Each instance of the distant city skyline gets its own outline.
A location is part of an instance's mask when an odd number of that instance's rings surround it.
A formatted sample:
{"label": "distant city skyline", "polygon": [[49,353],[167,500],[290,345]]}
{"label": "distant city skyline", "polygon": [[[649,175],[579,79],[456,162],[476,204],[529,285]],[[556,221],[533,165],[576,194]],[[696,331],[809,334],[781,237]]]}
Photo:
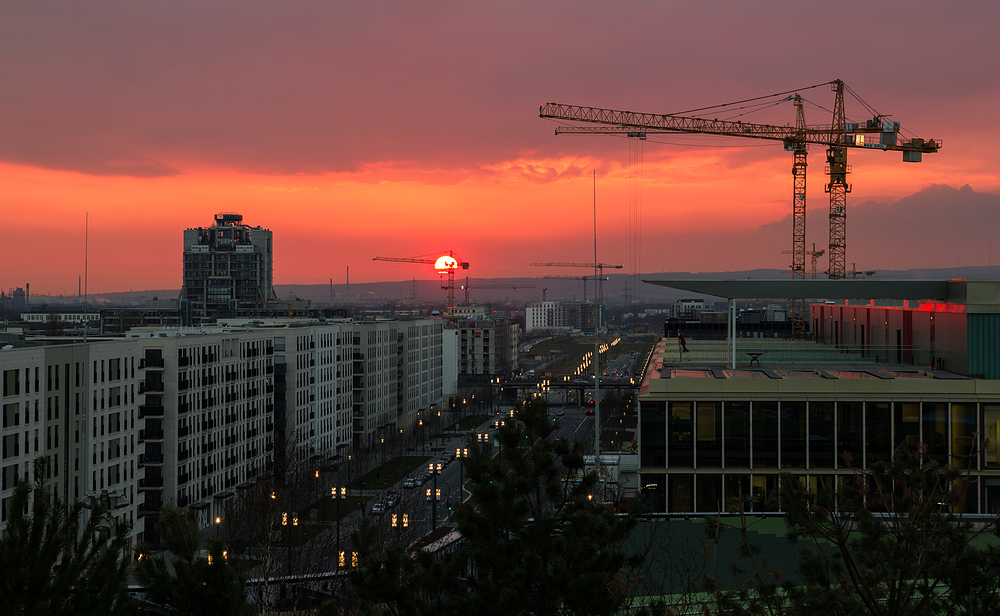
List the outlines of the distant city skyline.
{"label": "distant city skyline", "polygon": [[[642,3],[620,8],[600,3],[408,4],[282,3],[61,4],[58,12],[31,3],[6,7],[0,24],[3,128],[0,143],[5,265],[0,271],[0,289],[31,285],[33,291],[73,295],[84,272],[84,219],[89,212],[89,293],[180,287],[183,229],[205,225],[213,214],[232,211],[273,232],[275,285],[343,283],[349,267],[351,283],[434,278],[418,265],[372,262],[374,256],[406,257],[453,250],[477,279],[542,275],[530,261],[592,261],[595,168],[599,260],[649,272],[788,268],[791,239],[791,155],[778,144],[692,136],[655,137],[642,144],[641,199],[636,201],[635,156],[625,138],[553,135],[554,123],[537,118],[539,103],[556,102],[669,114],[840,79],[913,136],[944,140],[941,152],[905,164],[898,153],[850,151],[847,264],[870,270],[1000,264],[1000,142],[992,119],[997,93],[999,5],[987,1],[952,4],[882,2],[875,18],[867,2],[842,2],[834,19],[825,6],[779,1],[760,4]],[[809,158],[807,244],[827,242],[824,151],[813,147]],[[807,123],[828,124],[832,92],[808,90]],[[732,119],[780,124],[794,122],[794,108],[789,104]],[[629,239],[641,203],[641,259],[634,264]],[[864,122],[868,113],[849,98],[848,118]]]}

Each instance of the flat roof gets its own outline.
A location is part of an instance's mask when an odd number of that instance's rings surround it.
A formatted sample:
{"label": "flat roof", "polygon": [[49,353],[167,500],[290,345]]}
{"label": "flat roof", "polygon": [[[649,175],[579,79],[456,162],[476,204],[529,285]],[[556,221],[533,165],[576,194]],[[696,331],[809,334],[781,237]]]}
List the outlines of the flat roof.
{"label": "flat roof", "polygon": [[924,300],[941,301],[967,306],[970,313],[1000,313],[1000,279],[907,280],[859,279],[836,280],[816,279],[749,279],[743,280],[667,279],[663,280],[642,280],[645,283],[730,299],[753,299],[774,298],[807,299],[823,298],[853,300]]}

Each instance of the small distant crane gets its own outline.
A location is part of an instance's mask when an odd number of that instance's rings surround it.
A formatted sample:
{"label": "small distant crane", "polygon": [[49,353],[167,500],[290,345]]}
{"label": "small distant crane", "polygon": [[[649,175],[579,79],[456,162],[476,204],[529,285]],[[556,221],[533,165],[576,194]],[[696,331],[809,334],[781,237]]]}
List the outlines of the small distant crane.
{"label": "small distant crane", "polygon": [[[595,280],[595,277],[591,276],[554,275],[548,275],[546,276],[538,276],[537,279],[555,279],[576,280],[584,282],[583,289],[583,301],[586,302],[588,298],[587,291],[587,282],[590,281]],[[602,282],[610,279],[607,277],[598,277]]]}
{"label": "small distant crane", "polygon": [[442,285],[442,289],[448,289],[448,298],[447,315],[450,320],[454,318],[455,298],[455,271],[460,268],[467,270],[471,264],[467,262],[461,262],[456,259],[452,251],[448,251],[448,253],[434,259],[424,255],[413,257],[398,258],[394,257],[374,257],[373,261],[379,261],[424,264],[429,264],[434,266],[439,275],[448,275],[447,285]]}
{"label": "small distant crane", "polygon": [[530,263],[529,266],[556,267],[583,267],[596,269],[598,272],[598,304],[603,306],[603,291],[604,269],[622,269],[624,265],[615,265],[603,263],[579,263],[557,262],[548,262],[546,263]]}
{"label": "small distant crane", "polygon": [[465,292],[465,303],[467,306],[470,302],[470,289],[533,289],[537,287],[534,285],[515,285],[493,284],[481,284],[473,285],[469,283],[469,279],[467,276],[466,280],[466,284],[461,287]]}
{"label": "small distant crane", "polygon": [[861,271],[856,269],[856,263],[852,263],[852,268],[849,274],[849,279],[855,279],[859,277],[869,277],[874,276],[877,272],[874,270]]}

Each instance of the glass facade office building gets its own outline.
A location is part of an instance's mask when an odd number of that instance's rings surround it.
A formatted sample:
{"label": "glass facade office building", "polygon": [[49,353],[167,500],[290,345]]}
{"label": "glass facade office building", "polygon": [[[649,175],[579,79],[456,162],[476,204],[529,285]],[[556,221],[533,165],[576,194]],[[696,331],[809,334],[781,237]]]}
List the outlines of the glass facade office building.
{"label": "glass facade office building", "polygon": [[855,369],[700,370],[663,368],[646,380],[639,404],[640,485],[651,500],[654,511],[681,513],[723,512],[741,493],[755,510],[774,509],[764,504],[777,490],[780,472],[790,472],[812,489],[831,488],[877,460],[889,458],[897,446],[925,444],[924,458],[970,470],[980,480],[965,486],[964,512],[989,513],[1000,509],[1000,453],[996,437],[1000,419],[1000,381],[965,378],[947,372],[914,368],[876,368],[870,365]]}

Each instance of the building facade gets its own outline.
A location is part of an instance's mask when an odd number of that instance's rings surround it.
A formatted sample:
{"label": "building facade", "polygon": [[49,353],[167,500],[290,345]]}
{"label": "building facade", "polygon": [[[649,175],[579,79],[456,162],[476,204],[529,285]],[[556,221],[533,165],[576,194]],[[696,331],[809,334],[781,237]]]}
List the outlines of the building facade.
{"label": "building facade", "polygon": [[0,395],[3,413],[2,433],[3,445],[0,491],[0,527],[6,524],[11,496],[17,481],[35,481],[35,461],[44,460],[46,486],[65,503],[80,500],[92,504],[102,502],[109,507],[110,522],[114,524],[132,523],[127,550],[129,555],[142,537],[143,495],[139,489],[144,477],[142,435],[146,424],[141,412],[143,371],[139,346],[135,344],[116,341],[33,347],[0,350],[0,372],[3,380]]}
{"label": "building facade", "polygon": [[804,367],[746,370],[671,367],[654,364],[640,394],[639,424],[640,482],[657,512],[724,512],[737,497],[749,498],[754,510],[766,510],[768,497],[776,494],[780,472],[790,472],[814,491],[823,486],[834,489],[848,477],[880,460],[888,460],[897,447],[926,445],[926,458],[970,470],[981,480],[967,486],[964,513],[995,512],[1000,506],[1000,455],[995,443],[977,452],[977,435],[992,439],[1000,425],[1000,381],[965,378],[948,372],[905,366],[874,367],[870,365],[821,369]]}
{"label": "building facade", "polygon": [[457,381],[484,381],[494,377],[509,378],[520,370],[517,349],[519,338],[519,328],[516,322],[501,317],[491,318],[483,316],[479,318],[458,319],[446,330],[456,336]]}
{"label": "building facade", "polygon": [[32,462],[41,456],[47,461],[49,487],[65,501],[101,499],[114,504],[114,520],[133,522],[132,542],[158,543],[155,524],[164,504],[199,510],[201,525],[207,528],[239,490],[294,463],[333,460],[415,425],[418,417],[440,405],[442,382],[442,319],[405,321],[285,321],[226,327],[136,329],[117,339],[0,350],[3,456],[0,468],[0,531],[15,484],[32,478]]}
{"label": "building facade", "polygon": [[[565,302],[545,301],[529,304],[525,310],[525,331],[545,330],[567,332],[586,332],[594,332],[595,304],[591,302]],[[601,305],[601,324],[604,325],[604,311]]]}
{"label": "building facade", "polygon": [[184,231],[183,274],[183,285],[180,298],[184,322],[189,325],[212,321],[219,316],[252,316],[264,310],[268,301],[276,300],[273,288],[273,258],[272,231],[243,224],[241,214],[216,214],[213,227],[188,229]]}

